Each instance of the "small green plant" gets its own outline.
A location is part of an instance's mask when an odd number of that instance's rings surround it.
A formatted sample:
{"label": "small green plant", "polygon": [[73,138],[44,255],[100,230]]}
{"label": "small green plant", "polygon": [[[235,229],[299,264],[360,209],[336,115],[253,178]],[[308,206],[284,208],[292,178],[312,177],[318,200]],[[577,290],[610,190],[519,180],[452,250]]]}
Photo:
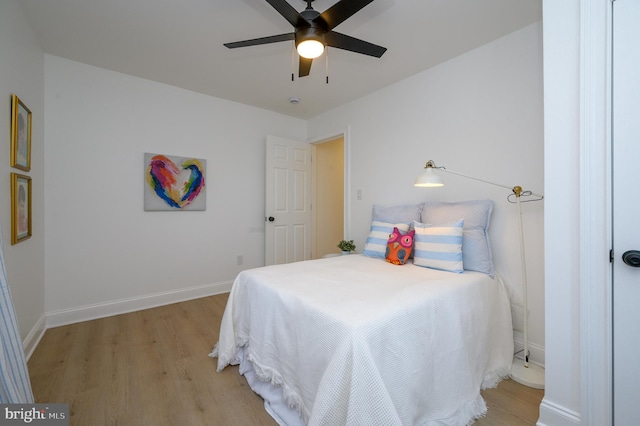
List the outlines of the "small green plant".
{"label": "small green plant", "polygon": [[356,246],[353,239],[348,241],[346,240],[342,240],[338,243],[337,247],[341,249],[342,251],[351,252],[355,250]]}

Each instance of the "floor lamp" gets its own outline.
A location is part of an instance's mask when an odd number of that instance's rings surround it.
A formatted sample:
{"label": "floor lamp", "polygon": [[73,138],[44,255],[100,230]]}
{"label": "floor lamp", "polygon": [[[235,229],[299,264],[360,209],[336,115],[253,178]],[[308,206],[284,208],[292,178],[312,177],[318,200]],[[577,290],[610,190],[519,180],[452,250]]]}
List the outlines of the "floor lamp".
{"label": "floor lamp", "polygon": [[[457,175],[496,186],[508,189],[513,192],[508,197],[508,201],[517,204],[517,211],[520,241],[520,247],[523,289],[523,320],[524,356],[523,360],[514,356],[511,374],[511,378],[520,383],[529,387],[540,389],[544,389],[544,371],[540,366],[529,363],[528,322],[527,279],[521,207],[521,197],[534,197],[530,199],[522,202],[543,200],[543,196],[529,191],[525,191],[519,186],[512,187],[491,182],[473,177],[438,166],[430,159],[425,166],[425,170],[416,180],[414,186],[419,187],[437,187],[444,186],[442,179],[433,170],[438,170]],[[511,197],[515,197],[515,202],[511,201]]]}

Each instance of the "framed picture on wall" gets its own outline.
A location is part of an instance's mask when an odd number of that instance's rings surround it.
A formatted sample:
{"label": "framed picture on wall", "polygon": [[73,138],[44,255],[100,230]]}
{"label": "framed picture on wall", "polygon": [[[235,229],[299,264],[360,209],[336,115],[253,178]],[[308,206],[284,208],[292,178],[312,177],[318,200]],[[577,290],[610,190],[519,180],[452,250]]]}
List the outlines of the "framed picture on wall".
{"label": "framed picture on wall", "polygon": [[12,106],[11,121],[11,166],[25,171],[29,171],[31,158],[32,113],[20,99],[13,93],[11,102]]}
{"label": "framed picture on wall", "polygon": [[32,237],[32,181],[30,177],[21,174],[11,173],[11,207],[12,211],[11,218],[11,244],[13,245]]}

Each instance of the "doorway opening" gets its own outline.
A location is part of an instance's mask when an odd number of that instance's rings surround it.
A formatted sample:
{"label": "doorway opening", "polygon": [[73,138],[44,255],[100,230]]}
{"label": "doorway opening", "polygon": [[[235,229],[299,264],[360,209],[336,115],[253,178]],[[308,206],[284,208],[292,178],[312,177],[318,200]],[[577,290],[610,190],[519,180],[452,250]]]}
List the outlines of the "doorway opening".
{"label": "doorway opening", "polygon": [[314,216],[313,225],[314,236],[313,241],[313,256],[317,259],[327,255],[341,253],[336,244],[345,237],[345,189],[345,151],[344,136],[340,135],[314,144],[315,149],[314,168],[314,199],[312,212]]}

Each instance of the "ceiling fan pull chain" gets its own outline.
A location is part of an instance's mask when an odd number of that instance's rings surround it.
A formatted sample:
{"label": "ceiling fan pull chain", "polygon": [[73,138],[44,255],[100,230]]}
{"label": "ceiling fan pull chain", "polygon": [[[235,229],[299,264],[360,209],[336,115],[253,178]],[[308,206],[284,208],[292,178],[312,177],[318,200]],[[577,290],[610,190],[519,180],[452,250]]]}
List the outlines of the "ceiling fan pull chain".
{"label": "ceiling fan pull chain", "polygon": [[328,53],[329,49],[325,49],[325,68],[326,80],[326,84],[330,83],[329,82],[328,69]]}
{"label": "ceiling fan pull chain", "polygon": [[292,46],[291,65],[291,71],[292,69],[291,78],[292,83],[295,79],[294,74],[295,76],[295,65],[296,51],[295,40],[296,39],[292,40]]}

